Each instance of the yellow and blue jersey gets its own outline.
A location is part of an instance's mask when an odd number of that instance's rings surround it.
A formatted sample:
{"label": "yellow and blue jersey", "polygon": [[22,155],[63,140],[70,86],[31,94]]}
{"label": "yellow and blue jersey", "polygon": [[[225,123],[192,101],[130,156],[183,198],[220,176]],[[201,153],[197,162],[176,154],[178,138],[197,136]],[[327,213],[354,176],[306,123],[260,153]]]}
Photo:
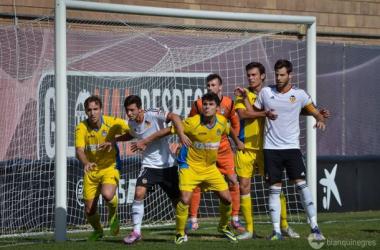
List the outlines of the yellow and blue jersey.
{"label": "yellow and blue jersey", "polygon": [[90,126],[88,119],[84,120],[76,127],[75,134],[75,144],[76,148],[80,147],[84,148],[85,154],[89,161],[98,164],[94,169],[115,168],[120,170],[121,166],[119,150],[117,146],[113,147],[111,151],[107,149],[99,149],[99,144],[106,141],[109,141],[115,137],[115,135],[119,135],[127,133],[130,130],[125,120],[113,117],[105,116],[101,116],[101,125],[99,129],[95,129]]}
{"label": "yellow and blue jersey", "polygon": [[[264,118],[259,118],[257,119],[240,119],[240,129],[238,137],[244,144],[246,149],[261,150],[263,149],[263,135],[265,120]],[[248,97],[251,105],[253,105],[258,96],[258,94],[254,92],[251,88],[246,88],[246,92],[248,93]],[[242,97],[236,96],[236,102],[235,109],[242,109],[246,110]]]}
{"label": "yellow and blue jersey", "polygon": [[[180,168],[190,168],[195,172],[202,174],[205,174],[211,171],[215,167],[219,147],[222,135],[229,135],[230,126],[225,118],[221,115],[216,114],[214,124],[210,127],[205,124],[202,113],[186,119],[182,121],[184,132],[192,142],[192,146],[190,148],[182,147],[177,159]],[[177,133],[174,125],[172,128],[172,133]]]}

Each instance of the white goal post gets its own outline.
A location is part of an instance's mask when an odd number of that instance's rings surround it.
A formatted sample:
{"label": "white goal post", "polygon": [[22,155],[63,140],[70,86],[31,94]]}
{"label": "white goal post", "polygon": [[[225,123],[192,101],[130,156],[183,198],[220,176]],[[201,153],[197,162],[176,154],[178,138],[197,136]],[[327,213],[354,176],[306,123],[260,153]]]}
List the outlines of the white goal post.
{"label": "white goal post", "polygon": [[[221,20],[230,21],[251,22],[305,24],[307,28],[306,38],[307,40],[307,48],[306,55],[307,61],[306,72],[307,90],[316,103],[316,17],[306,16],[271,15],[261,14],[235,13],[226,12],[206,11],[172,9],[113,4],[63,0],[55,0],[55,71],[56,105],[56,138],[55,179],[55,237],[56,241],[66,241],[67,237],[66,233],[67,201],[67,167],[68,113],[67,109],[68,105],[67,75],[66,46],[66,10],[97,11],[115,13],[169,17],[176,17],[196,19]],[[306,149],[308,170],[307,175],[308,184],[316,202],[316,131],[312,128],[314,123],[313,117],[307,117],[307,144]]]}

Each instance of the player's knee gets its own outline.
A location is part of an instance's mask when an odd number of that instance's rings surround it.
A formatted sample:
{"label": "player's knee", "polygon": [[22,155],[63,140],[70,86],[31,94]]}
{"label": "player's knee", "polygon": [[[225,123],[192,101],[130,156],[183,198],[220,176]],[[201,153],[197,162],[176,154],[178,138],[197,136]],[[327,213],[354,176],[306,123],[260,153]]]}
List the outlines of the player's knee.
{"label": "player's knee", "polygon": [[134,198],[135,200],[140,201],[144,199],[145,197],[145,192],[144,192],[140,190],[136,190]]}
{"label": "player's knee", "polygon": [[229,197],[221,197],[220,202],[221,202],[225,205],[230,205],[232,203],[232,199],[230,195]]}
{"label": "player's knee", "polygon": [[107,202],[111,201],[114,197],[115,195],[113,192],[109,191],[105,192],[102,193],[103,199]]}
{"label": "player's knee", "polygon": [[250,193],[250,185],[241,183],[239,183],[240,193],[242,195]]}
{"label": "player's knee", "polygon": [[182,204],[186,205],[190,205],[190,202],[191,198],[189,197],[181,197],[181,200]]}

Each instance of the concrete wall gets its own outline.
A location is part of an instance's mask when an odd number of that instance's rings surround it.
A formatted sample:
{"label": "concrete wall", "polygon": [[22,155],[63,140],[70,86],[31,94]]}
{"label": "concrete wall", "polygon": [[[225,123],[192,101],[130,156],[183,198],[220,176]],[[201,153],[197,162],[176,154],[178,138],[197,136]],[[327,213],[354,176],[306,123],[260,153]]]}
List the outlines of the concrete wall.
{"label": "concrete wall", "polygon": [[[319,40],[335,40],[353,43],[366,44],[380,44],[380,0],[276,0],[93,0],[93,2],[102,2],[159,7],[167,7],[183,9],[226,11],[248,13],[278,14],[295,15],[308,15],[317,17],[317,31],[338,33],[371,35],[377,37],[365,39],[337,37],[319,36]],[[54,0],[2,0],[0,3],[0,13],[4,14],[13,15],[15,12],[20,15],[24,14],[35,15],[48,15],[52,13],[54,5]],[[13,21],[11,17],[3,17],[0,17],[0,26],[11,25]]]}

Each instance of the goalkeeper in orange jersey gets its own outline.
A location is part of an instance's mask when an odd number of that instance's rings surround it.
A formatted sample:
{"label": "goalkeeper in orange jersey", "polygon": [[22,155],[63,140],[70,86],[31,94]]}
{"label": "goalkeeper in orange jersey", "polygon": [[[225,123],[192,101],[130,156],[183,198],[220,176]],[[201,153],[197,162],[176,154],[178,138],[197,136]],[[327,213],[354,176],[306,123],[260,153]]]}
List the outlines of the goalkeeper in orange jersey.
{"label": "goalkeeper in orange jersey", "polygon": [[[223,116],[216,114],[219,107],[220,101],[219,97],[214,93],[207,93],[202,98],[203,113],[186,119],[182,121],[183,127],[183,131],[193,143],[191,147],[182,146],[177,161],[179,165],[179,178],[180,200],[177,205],[176,210],[176,234],[174,244],[183,244],[186,240],[185,229],[189,206],[194,188],[200,187],[204,190],[214,191],[220,200],[220,204],[219,208],[220,218],[218,229],[230,242],[237,242],[237,237],[229,230],[228,223],[232,212],[231,203],[232,199],[225,180],[216,166],[216,162],[221,139],[223,135],[229,134],[232,138],[237,146],[238,150],[244,150],[244,145],[238,139],[236,135]],[[152,141],[168,134],[177,132],[175,127],[161,130],[152,135],[149,141]],[[137,148],[142,149],[146,147],[144,141],[136,143]]]}
{"label": "goalkeeper in orange jersey", "polygon": [[121,167],[118,148],[117,147],[107,150],[103,149],[101,145],[107,140],[110,140],[118,134],[123,134],[130,130],[124,119],[105,116],[102,115],[102,100],[97,96],[93,95],[86,99],[84,103],[85,112],[88,118],[80,123],[76,128],[75,133],[76,158],[84,165],[84,184],[83,195],[87,220],[94,229],[88,240],[95,241],[103,237],[103,230],[100,224],[100,218],[97,212],[97,202],[101,193],[108,207],[111,235],[117,236],[119,229],[119,221],[117,217],[117,206],[118,200],[115,193],[120,177],[119,171]]}
{"label": "goalkeeper in orange jersey", "polygon": [[[245,229],[242,225],[238,217],[240,204],[240,197],[239,187],[234,169],[234,155],[229,140],[225,134],[221,139],[220,146],[218,150],[218,154],[216,164],[219,170],[225,177],[228,184],[230,194],[232,198],[232,211],[231,226],[237,230],[244,231]],[[236,134],[239,132],[239,122],[237,114],[235,112],[235,102],[228,97],[222,94],[222,80],[220,76],[216,74],[210,74],[206,79],[207,89],[208,93],[215,93],[218,97],[220,101],[220,106],[217,112],[217,114],[224,116],[230,123]],[[190,204],[190,221],[187,227],[188,231],[194,231],[198,229],[197,214],[199,208],[201,191],[199,187],[194,189]],[[192,106],[189,117],[192,117],[203,112],[202,99],[198,99]]]}

